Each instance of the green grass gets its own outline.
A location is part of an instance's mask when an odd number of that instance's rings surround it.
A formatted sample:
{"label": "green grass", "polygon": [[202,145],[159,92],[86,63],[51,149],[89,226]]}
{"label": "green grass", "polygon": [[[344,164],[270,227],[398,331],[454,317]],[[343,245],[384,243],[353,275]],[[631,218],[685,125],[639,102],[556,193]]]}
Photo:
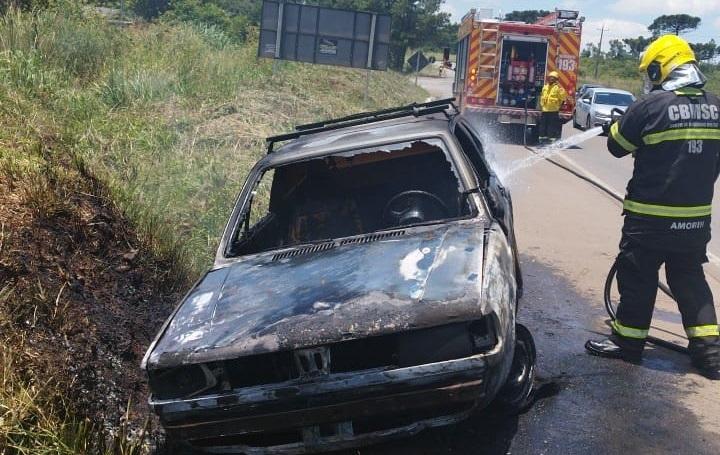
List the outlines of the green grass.
{"label": "green grass", "polygon": [[[598,60],[587,58],[582,58],[581,62],[579,83],[596,83],[604,86],[626,90],[631,92],[638,96],[642,94],[642,80],[638,71],[638,61],[632,58],[622,59],[603,59],[599,61],[598,68],[598,78],[594,77],[595,67]],[[715,93],[720,93],[720,68],[716,65],[712,65],[702,64],[702,69],[708,79],[706,89]]]}
{"label": "green grass", "polygon": [[[177,24],[143,24],[119,29],[96,17],[86,17],[75,3],[67,0],[57,9],[22,14],[12,9],[0,19],[0,174],[25,183],[25,194],[17,196],[40,216],[63,208],[64,200],[46,189],[47,179],[98,177],[138,231],[142,245],[173,264],[169,280],[185,284],[210,264],[220,235],[237,194],[251,165],[265,153],[265,136],[291,129],[294,124],[425,99],[428,95],[399,74],[374,72],[370,80],[370,98],[364,103],[365,72],[353,70],[284,62],[277,63],[256,59],[256,32],[245,45],[236,45],[216,28]],[[22,343],[22,326],[10,316],[8,308],[32,309],[32,302],[0,285],[0,331],[18,335],[0,341],[0,454],[134,453],[139,448],[120,443],[106,446],[97,443],[103,428],[64,412],[73,406],[63,402],[62,391],[70,386],[33,374],[16,375],[14,366],[25,363],[32,351]],[[76,172],[64,177],[54,167],[56,162],[71,163]]]}
{"label": "green grass", "polygon": [[6,344],[0,347],[0,454],[33,455],[137,455],[147,451],[142,442],[143,438],[140,434],[134,439],[128,437],[130,434],[124,426],[112,437],[108,439],[101,437],[103,429],[96,422],[68,415],[60,391],[63,385],[53,382],[52,378],[43,379],[22,377],[15,372],[26,367],[26,358],[18,354],[18,349],[24,349],[27,356],[33,349],[17,344],[11,350]]}
{"label": "green grass", "polygon": [[390,106],[424,98],[427,94],[409,85],[406,78],[392,73],[372,73],[368,106],[363,103],[365,72],[295,63],[279,63],[274,70],[272,62],[257,59],[254,37],[245,46],[232,46],[217,29],[178,25],[149,25],[126,30],[113,28],[97,20],[46,12],[33,17],[11,12],[0,26],[0,77],[3,100],[1,110],[15,121],[11,133],[15,139],[45,139],[48,135],[63,145],[63,151],[78,157],[95,173],[108,182],[125,210],[141,225],[150,242],[164,255],[184,249],[184,261],[196,272],[207,265],[230,208],[250,165],[263,154],[263,137],[292,128],[293,124],[355,112],[363,109]]}

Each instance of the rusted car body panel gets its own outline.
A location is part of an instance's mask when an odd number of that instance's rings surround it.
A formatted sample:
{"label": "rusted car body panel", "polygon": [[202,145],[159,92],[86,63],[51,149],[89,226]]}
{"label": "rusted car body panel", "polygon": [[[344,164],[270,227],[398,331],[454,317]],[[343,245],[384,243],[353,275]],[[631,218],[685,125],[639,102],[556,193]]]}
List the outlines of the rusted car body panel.
{"label": "rusted car body panel", "polygon": [[[443,142],[461,191],[476,210],[469,216],[233,257],[228,252],[255,187],[248,182],[241,192],[220,245],[214,267],[188,293],[149,348],[142,365],[149,373],[152,393],[150,403],[169,435],[188,441],[207,453],[299,454],[353,447],[456,422],[493,399],[504,382],[512,364],[519,277],[512,235],[508,236],[508,227],[494,218],[480,190],[478,181],[443,116],[391,122],[316,135],[296,140],[260,161],[247,178],[250,183],[266,169],[300,161],[395,142],[435,138]],[[180,393],[184,381],[206,381],[206,387],[191,387]]]}

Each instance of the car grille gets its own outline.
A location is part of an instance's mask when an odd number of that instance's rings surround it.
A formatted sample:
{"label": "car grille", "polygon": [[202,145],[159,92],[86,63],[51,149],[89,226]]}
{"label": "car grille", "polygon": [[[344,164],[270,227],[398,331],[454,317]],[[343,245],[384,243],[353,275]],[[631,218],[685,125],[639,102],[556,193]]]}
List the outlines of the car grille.
{"label": "car grille", "polygon": [[[477,321],[457,323],[434,327],[340,342],[321,347],[254,355],[208,364],[208,368],[220,375],[214,390],[203,390],[203,394],[217,392],[221,387],[233,389],[278,383],[300,378],[381,368],[400,368],[467,357],[491,349],[497,342],[490,320],[482,319]],[[150,384],[156,399],[184,398],[193,387],[188,378],[200,381],[201,376],[189,374],[198,366],[190,365],[163,372],[151,372]],[[198,382],[194,387],[199,391],[207,384]],[[182,388],[174,387],[178,382],[183,384]],[[153,377],[162,378],[154,381]]]}

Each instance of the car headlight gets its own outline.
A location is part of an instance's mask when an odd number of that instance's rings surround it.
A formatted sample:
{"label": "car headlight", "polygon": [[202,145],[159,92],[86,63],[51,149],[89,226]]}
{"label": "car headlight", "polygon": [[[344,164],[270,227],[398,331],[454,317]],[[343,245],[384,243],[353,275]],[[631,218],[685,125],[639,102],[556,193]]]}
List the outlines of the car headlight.
{"label": "car headlight", "polygon": [[206,364],[200,364],[196,365],[186,365],[168,369],[158,370],[152,370],[148,371],[150,390],[157,399],[171,399],[188,398],[211,389],[216,386],[218,382],[215,374]]}

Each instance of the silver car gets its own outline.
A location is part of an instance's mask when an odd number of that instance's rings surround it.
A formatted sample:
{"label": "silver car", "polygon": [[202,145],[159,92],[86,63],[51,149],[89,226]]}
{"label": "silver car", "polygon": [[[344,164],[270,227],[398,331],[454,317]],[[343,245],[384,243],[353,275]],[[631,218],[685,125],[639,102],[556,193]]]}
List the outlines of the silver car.
{"label": "silver car", "polygon": [[611,112],[615,107],[624,111],[637,99],[632,93],[623,90],[606,88],[595,88],[587,91],[577,102],[573,115],[573,125],[577,128],[589,129],[597,125],[600,125],[611,120]]}

